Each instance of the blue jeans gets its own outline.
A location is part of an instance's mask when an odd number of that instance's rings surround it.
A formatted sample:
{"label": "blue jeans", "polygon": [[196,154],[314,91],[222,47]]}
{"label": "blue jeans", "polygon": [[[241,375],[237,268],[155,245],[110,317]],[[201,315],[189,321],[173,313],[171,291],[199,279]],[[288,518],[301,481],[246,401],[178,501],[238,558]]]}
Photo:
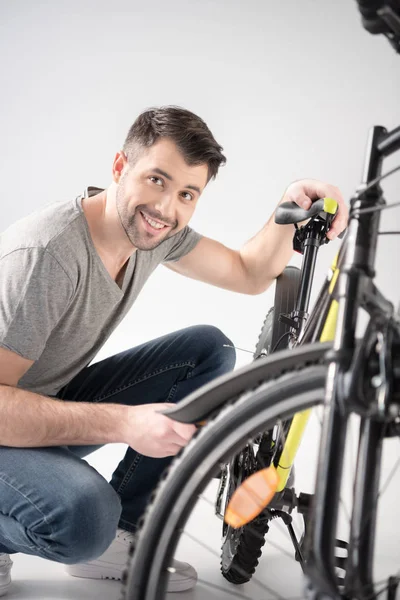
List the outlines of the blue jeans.
{"label": "blue jeans", "polygon": [[[0,553],[26,553],[68,564],[94,559],[105,551],[115,536],[117,526],[133,532],[155,486],[172,457],[157,459],[144,456],[129,448],[108,482],[82,458],[101,446],[74,446],[27,448],[0,447]],[[217,328],[210,326],[194,326],[120,353],[83,369],[73,380],[58,392],[57,397],[65,401],[118,403],[128,405],[164,402],[177,402],[202,385],[233,369],[235,361],[235,350],[223,346],[232,343]]]}

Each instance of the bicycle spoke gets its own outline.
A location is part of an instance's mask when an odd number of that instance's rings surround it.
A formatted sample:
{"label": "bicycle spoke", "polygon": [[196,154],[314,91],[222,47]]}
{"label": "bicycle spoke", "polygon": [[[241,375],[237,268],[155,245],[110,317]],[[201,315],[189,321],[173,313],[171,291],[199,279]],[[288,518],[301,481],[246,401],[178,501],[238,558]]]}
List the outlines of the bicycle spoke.
{"label": "bicycle spoke", "polygon": [[339,502],[342,507],[345,514],[345,516],[347,520],[348,524],[350,524],[351,520],[350,514],[346,506],[342,497],[340,497]]}
{"label": "bicycle spoke", "polygon": [[278,550],[283,554],[294,560],[293,551],[292,553],[285,549],[281,546],[275,542],[274,543],[271,539],[267,539],[266,542],[270,545]]}
{"label": "bicycle spoke", "polygon": [[196,497],[200,500],[203,500],[205,503],[209,505],[213,508],[215,507],[215,502],[211,500],[202,494],[200,494]]}

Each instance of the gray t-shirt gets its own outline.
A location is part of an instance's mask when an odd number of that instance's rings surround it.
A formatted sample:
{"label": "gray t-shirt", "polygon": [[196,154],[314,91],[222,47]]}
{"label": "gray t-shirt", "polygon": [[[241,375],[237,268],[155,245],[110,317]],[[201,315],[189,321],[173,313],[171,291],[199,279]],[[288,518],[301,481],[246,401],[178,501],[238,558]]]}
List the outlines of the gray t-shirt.
{"label": "gray t-shirt", "polygon": [[[192,250],[202,237],[188,227],[150,251],[136,251],[130,256],[121,289],[107,271],[94,246],[82,207],[82,195],[72,201],[54,203],[16,222],[0,235],[0,345],[24,357],[36,361],[18,382],[18,387],[47,395],[54,395],[82,369],[89,364],[131,307],[149,276],[160,263],[177,260]],[[95,195],[102,189],[91,187],[85,191],[85,196]]]}

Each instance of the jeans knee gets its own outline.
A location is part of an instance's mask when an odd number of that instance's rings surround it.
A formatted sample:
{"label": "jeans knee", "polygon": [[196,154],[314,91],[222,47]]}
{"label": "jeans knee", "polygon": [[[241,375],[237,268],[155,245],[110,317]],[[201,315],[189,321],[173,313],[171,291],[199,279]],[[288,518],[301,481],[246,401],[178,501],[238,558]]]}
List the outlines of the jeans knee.
{"label": "jeans knee", "polygon": [[193,336],[203,344],[203,346],[205,357],[211,359],[221,373],[229,372],[234,368],[236,360],[236,352],[232,342],[219,328],[211,325],[200,325],[193,328]]}
{"label": "jeans knee", "polygon": [[119,497],[111,486],[104,480],[101,491],[97,489],[83,489],[69,504],[62,524],[58,529],[57,538],[47,551],[52,553],[52,560],[68,564],[97,559],[109,547],[115,537],[121,513],[121,505]]}

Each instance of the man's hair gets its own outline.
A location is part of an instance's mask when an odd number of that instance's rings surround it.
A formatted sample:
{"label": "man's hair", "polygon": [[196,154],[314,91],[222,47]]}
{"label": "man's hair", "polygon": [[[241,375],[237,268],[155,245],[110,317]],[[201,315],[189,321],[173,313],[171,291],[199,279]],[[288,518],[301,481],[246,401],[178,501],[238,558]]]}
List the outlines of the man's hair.
{"label": "man's hair", "polygon": [[208,175],[207,182],[212,178],[216,177],[219,167],[227,162],[222,152],[223,148],[218,144],[204,121],[192,112],[177,106],[164,106],[157,108],[151,108],[140,114],[131,127],[124,143],[123,150],[127,156],[129,163],[134,164],[141,150],[152,146],[158,139],[163,137],[171,139],[177,146],[189,166],[203,164],[208,164]]}

